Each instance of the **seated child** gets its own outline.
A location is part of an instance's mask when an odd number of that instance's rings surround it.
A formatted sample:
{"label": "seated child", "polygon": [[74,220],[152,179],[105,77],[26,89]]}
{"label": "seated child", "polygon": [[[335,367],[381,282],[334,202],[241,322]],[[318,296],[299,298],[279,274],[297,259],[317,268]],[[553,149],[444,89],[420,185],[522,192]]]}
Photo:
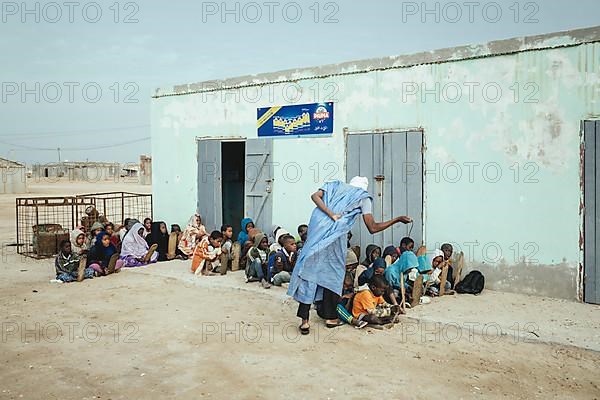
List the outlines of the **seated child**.
{"label": "seated child", "polygon": [[383,276],[385,272],[386,268],[386,264],[383,258],[378,258],[374,260],[371,266],[361,273],[357,278],[357,287],[361,287],[368,284],[375,275]]}
{"label": "seated child", "polygon": [[280,227],[276,230],[276,231],[274,239],[276,240],[270,245],[269,250],[269,255],[270,255],[278,251],[283,248],[281,241],[284,236],[289,235],[288,231]]}
{"label": "seated child", "polygon": [[244,218],[241,222],[241,231],[239,232],[237,240],[240,244],[243,247],[249,239],[248,234],[249,231],[255,227],[253,222],[251,218]]}
{"label": "seated child", "polygon": [[169,235],[167,231],[167,225],[163,222],[152,222],[150,233],[145,238],[147,243],[149,247],[155,244],[157,245],[158,258],[157,261],[160,262],[164,261],[168,261],[168,255]]}
{"label": "seated child", "polygon": [[104,225],[100,222],[96,222],[95,221],[91,227],[89,235],[89,246],[90,248],[94,246],[97,235],[101,232],[104,231]]}
{"label": "seated child", "polygon": [[[416,254],[409,250],[404,251],[398,260],[386,269],[384,276],[394,290],[396,298],[406,289],[413,292],[409,295],[407,291],[407,299],[413,307],[419,304],[424,288],[424,283],[428,276],[426,272],[431,271],[431,265],[427,266],[426,251],[426,247],[421,247]],[[401,284],[402,279],[404,282],[404,289]]]}
{"label": "seated child", "polygon": [[398,251],[397,250],[395,246],[391,245],[392,246],[389,246],[384,249],[382,257],[383,257],[385,261],[387,266],[389,266],[393,264],[399,257]]}
{"label": "seated child", "polygon": [[233,258],[232,247],[233,249],[232,235],[233,237],[233,227],[230,225],[221,225],[221,232],[223,237],[223,241],[221,245],[221,254],[219,258],[213,264],[213,268],[217,268],[221,275],[225,275]]}
{"label": "seated child", "polygon": [[[447,278],[448,269],[449,267],[447,263],[444,259],[444,252],[436,249],[431,261],[432,271],[428,280],[427,281],[427,292],[433,296],[437,296],[445,294],[452,295],[454,294],[451,283]],[[444,284],[444,292],[441,291],[441,285]]]}
{"label": "seated child", "polygon": [[377,258],[381,257],[381,249],[378,245],[371,244],[367,246],[366,251],[366,255],[365,259],[362,263],[362,265],[368,268]]}
{"label": "seated child", "polygon": [[273,264],[270,270],[272,278],[272,283],[276,286],[280,286],[284,283],[289,283],[291,279],[291,275],[297,259],[297,246],[294,237],[288,234],[279,239],[282,244],[282,248],[276,252],[271,256],[273,259]]}
{"label": "seated child", "polygon": [[172,260],[176,258],[182,260],[186,260],[189,258],[177,247],[180,241],[183,234],[181,228],[178,224],[171,224],[171,232],[169,235],[169,240],[167,256],[167,260]]}
{"label": "seated child", "polygon": [[448,243],[444,243],[440,248],[443,253],[443,261],[447,262],[448,267],[447,280],[451,285],[450,289],[454,289],[454,280],[455,276],[454,273],[452,257],[453,253],[453,246]]}
{"label": "seated child", "polygon": [[55,260],[56,280],[57,280],[67,283],[76,281],[80,282],[84,280],[93,278],[94,274],[94,270],[90,268],[86,268],[86,257],[72,252],[70,241],[66,240],[60,241],[60,251]]}
{"label": "seated child", "polygon": [[158,252],[155,250],[159,247],[155,244],[150,247],[143,237],[145,227],[137,221],[124,237],[121,248],[120,259],[124,261],[124,267],[135,267],[144,266],[152,263],[156,263],[158,259]]}
{"label": "seated child", "polygon": [[119,272],[124,265],[124,261],[119,259],[119,254],[116,248],[110,241],[110,236],[105,232],[101,232],[97,235],[94,246],[90,250],[87,256],[87,266],[95,271],[97,276],[102,276],[111,274],[115,272]]}
{"label": "seated child", "polygon": [[414,247],[415,244],[413,239],[409,237],[405,237],[401,239],[400,246],[398,249],[399,256],[400,255],[406,251],[413,251]]}
{"label": "seated child", "polygon": [[387,324],[394,321],[399,311],[399,306],[393,306],[385,302],[383,295],[385,293],[387,285],[383,277],[379,275],[374,276],[369,284],[369,289],[361,291],[354,296],[352,311],[352,316],[360,321],[365,321],[370,324],[377,325]]}
{"label": "seated child", "polygon": [[198,275],[212,275],[213,267],[213,263],[218,259],[221,254],[221,245],[223,238],[222,232],[214,230],[209,236],[203,237],[201,241],[197,244],[192,256],[193,258],[191,268],[192,272]]}
{"label": "seated child", "polygon": [[297,241],[297,247],[298,251],[301,250],[305,243],[307,238],[308,229],[308,225],[304,224],[302,224],[297,227],[298,238]]}
{"label": "seated child", "polygon": [[272,287],[265,277],[267,271],[268,265],[267,251],[268,247],[268,241],[266,237],[263,233],[258,233],[254,238],[254,245],[248,251],[247,255],[246,272],[247,282],[251,282],[260,281],[263,288],[268,289]]}
{"label": "seated child", "polygon": [[153,222],[151,218],[147,217],[148,218],[145,218],[143,222],[144,228],[143,237],[146,238],[147,236],[151,234],[151,230]]}
{"label": "seated child", "polygon": [[193,253],[196,246],[205,236],[208,236],[205,227],[202,223],[202,219],[199,214],[195,214],[191,216],[185,229],[181,235],[180,240],[178,244],[178,248],[185,256],[190,257]]}
{"label": "seated child", "polygon": [[[342,295],[336,309],[339,319],[344,322],[354,326],[359,329],[364,327],[369,324],[365,321],[360,321],[352,316],[351,312],[353,300],[355,294],[354,287],[354,277],[351,271],[347,270],[345,275],[343,287]],[[353,260],[347,256],[346,261],[347,264]],[[355,255],[350,249],[348,253]]]}
{"label": "seated child", "polygon": [[88,246],[86,244],[86,238],[85,234],[82,230],[76,229],[71,232],[70,236],[71,250],[74,254],[80,256],[86,254],[88,250]]}
{"label": "seated child", "polygon": [[104,227],[104,231],[110,235],[110,241],[118,250],[118,248],[120,244],[120,240],[119,235],[115,232],[115,228],[113,223],[111,222],[107,222]]}

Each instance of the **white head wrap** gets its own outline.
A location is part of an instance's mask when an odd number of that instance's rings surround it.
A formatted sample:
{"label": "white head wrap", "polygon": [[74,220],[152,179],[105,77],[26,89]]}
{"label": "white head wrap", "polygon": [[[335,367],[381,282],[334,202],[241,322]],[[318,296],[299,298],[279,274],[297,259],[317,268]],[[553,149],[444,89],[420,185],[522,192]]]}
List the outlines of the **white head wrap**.
{"label": "white head wrap", "polygon": [[360,188],[366,191],[368,190],[368,179],[369,178],[356,176],[350,180],[349,185],[359,188]]}

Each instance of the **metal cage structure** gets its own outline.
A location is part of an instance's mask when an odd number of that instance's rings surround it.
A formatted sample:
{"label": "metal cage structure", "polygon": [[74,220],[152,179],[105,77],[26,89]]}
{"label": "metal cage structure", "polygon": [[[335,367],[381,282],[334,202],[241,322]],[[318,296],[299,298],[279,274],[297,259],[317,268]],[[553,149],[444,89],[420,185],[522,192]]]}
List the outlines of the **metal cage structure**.
{"label": "metal cage structure", "polygon": [[104,222],[108,221],[118,224],[123,223],[125,218],[135,218],[141,221],[147,217],[152,218],[152,194],[142,194],[126,192],[112,192],[108,193],[97,193],[72,196],[54,197],[16,198],[17,253],[25,256],[39,259],[52,257],[57,254],[60,241],[69,239],[70,231],[81,225],[88,230],[95,221]]}

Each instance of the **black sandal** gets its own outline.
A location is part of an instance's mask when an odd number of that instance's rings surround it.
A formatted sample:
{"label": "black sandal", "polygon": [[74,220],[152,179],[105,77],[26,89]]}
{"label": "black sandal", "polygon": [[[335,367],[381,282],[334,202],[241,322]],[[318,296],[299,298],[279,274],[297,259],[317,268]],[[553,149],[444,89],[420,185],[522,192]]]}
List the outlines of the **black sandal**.
{"label": "black sandal", "polygon": [[310,332],[310,326],[308,327],[303,328],[301,324],[299,327],[299,329],[301,334],[304,335],[308,335]]}
{"label": "black sandal", "polygon": [[338,321],[337,323],[326,323],[326,327],[330,329],[342,326],[342,325],[346,325],[345,324],[343,321],[339,320]]}

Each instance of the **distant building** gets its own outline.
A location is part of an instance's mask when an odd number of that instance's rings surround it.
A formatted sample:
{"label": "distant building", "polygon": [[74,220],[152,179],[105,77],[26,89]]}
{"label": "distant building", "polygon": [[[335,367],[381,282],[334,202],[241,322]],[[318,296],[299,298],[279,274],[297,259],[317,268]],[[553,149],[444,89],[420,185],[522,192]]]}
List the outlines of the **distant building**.
{"label": "distant building", "polygon": [[38,164],[33,165],[32,170],[32,177],[37,180],[66,178],[70,181],[102,181],[118,179],[120,168],[120,163],[92,162],[58,162],[60,163]]}
{"label": "distant building", "polygon": [[27,185],[26,168],[24,164],[2,158],[0,158],[0,194],[6,194],[27,193]]}

